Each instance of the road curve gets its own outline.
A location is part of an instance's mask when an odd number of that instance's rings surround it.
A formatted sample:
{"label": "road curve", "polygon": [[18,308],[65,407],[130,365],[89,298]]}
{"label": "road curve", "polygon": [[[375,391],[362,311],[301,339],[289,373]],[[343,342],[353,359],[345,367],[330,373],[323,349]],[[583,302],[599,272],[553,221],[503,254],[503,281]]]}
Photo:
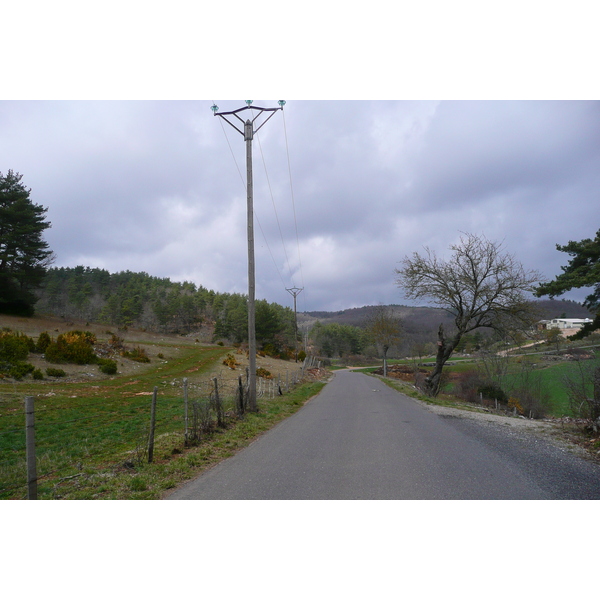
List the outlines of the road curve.
{"label": "road curve", "polygon": [[321,393],[295,414],[259,438],[248,447],[170,494],[166,499],[279,499],[600,499],[600,467],[531,434],[516,434],[508,428],[494,423],[482,423],[457,416],[441,416],[429,410],[422,404],[388,387],[379,379],[349,371],[340,371]]}

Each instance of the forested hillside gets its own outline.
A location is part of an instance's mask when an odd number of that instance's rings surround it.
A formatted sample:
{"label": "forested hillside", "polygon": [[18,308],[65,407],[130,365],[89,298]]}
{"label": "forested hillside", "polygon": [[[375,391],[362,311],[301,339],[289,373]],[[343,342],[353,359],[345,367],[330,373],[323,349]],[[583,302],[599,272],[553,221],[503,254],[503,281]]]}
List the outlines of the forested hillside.
{"label": "forested hillside", "polygon": [[[241,294],[218,293],[189,282],[173,282],[166,278],[153,277],[144,272],[136,273],[128,271],[112,274],[102,269],[79,266],[74,268],[50,268],[38,293],[39,299],[35,307],[37,313],[55,315],[70,319],[77,319],[121,327],[132,327],[167,333],[189,333],[203,328],[209,332],[212,339],[241,343],[247,341],[247,298]],[[257,340],[263,348],[268,345],[274,353],[283,352],[285,348],[294,346],[294,315],[291,309],[259,299],[256,303],[256,328]]]}
{"label": "forested hillside", "polygon": [[[332,357],[342,354],[373,352],[370,341],[361,334],[376,307],[372,305],[335,312],[319,311],[298,314],[298,323],[302,331],[309,331],[316,351]],[[440,323],[450,332],[454,326],[454,319],[450,314],[442,309],[427,307],[414,307],[398,305],[392,305],[388,307],[396,318],[402,322],[402,334],[400,342],[391,354],[401,356],[433,352],[433,345],[437,339],[437,333]],[[590,318],[594,316],[579,303],[567,300],[542,300],[534,301],[539,319],[551,319],[556,317],[571,318]],[[471,351],[479,346],[483,338],[492,332],[483,328],[465,337],[458,351]]]}
{"label": "forested hillside", "polygon": [[[370,305],[362,307],[330,312],[326,311],[314,311],[303,313],[298,317],[299,323],[313,323],[318,321],[323,324],[336,323],[361,327],[368,319],[375,307]],[[427,307],[418,307],[399,305],[390,305],[390,307],[399,318],[406,322],[412,321],[418,324],[419,328],[429,329],[438,327],[441,322],[452,323],[452,317],[443,309]],[[594,315],[582,305],[574,301],[550,299],[551,300],[534,300],[535,304],[539,309],[541,319],[561,318],[590,318]]]}
{"label": "forested hillside", "polygon": [[[247,342],[247,300],[245,295],[215,292],[189,282],[173,282],[168,279],[128,271],[112,274],[102,269],[79,266],[74,268],[50,268],[38,293],[39,299],[35,307],[38,314],[46,314],[122,327],[131,327],[160,332],[201,335],[204,341],[227,341],[231,343]],[[363,353],[369,350],[370,342],[365,336],[364,327],[375,306],[367,306],[335,312],[298,313],[298,325],[302,338],[309,336],[309,346],[314,352],[332,356]],[[289,355],[294,347],[294,315],[292,309],[260,299],[256,304],[256,331],[258,348],[274,355]],[[393,305],[391,309],[403,325],[402,341],[396,351],[401,355],[414,353],[416,348],[435,343],[437,330],[441,322],[450,329],[454,321],[446,311],[436,308]],[[592,314],[578,303],[565,300],[537,300],[540,318],[567,317],[588,317]],[[476,345],[484,330],[466,341]]]}

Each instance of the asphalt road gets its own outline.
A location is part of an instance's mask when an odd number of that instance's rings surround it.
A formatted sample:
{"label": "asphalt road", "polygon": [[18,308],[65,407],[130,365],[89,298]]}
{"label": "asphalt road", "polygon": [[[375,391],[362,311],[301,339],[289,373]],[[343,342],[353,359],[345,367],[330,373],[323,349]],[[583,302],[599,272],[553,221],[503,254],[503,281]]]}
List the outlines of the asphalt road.
{"label": "asphalt road", "polygon": [[275,427],[238,454],[224,461],[171,494],[167,499],[463,499],[600,499],[600,467],[529,433],[518,432],[498,424],[435,414],[416,401],[390,388],[378,379],[349,371],[340,371],[324,390],[297,413]]}

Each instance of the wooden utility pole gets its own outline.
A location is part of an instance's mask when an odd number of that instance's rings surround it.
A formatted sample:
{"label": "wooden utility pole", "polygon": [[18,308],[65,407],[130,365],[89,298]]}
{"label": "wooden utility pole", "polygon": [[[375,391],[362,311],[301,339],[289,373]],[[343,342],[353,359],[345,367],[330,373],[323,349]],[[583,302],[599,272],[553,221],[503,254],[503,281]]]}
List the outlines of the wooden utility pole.
{"label": "wooden utility pole", "polygon": [[294,300],[294,307],[295,329],[295,334],[294,338],[295,344],[295,360],[297,363],[298,357],[298,341],[297,312],[297,304],[296,300],[298,295],[304,288],[298,288],[294,287],[292,288],[286,288],[286,290],[293,296]]}
{"label": "wooden utility pole", "polygon": [[[253,223],[254,225],[253,208],[252,148],[252,142],[254,135],[273,115],[276,110],[283,110],[286,101],[280,100],[277,108],[251,107],[253,101],[247,99],[245,107],[232,111],[218,113],[218,106],[214,105],[211,108],[215,116],[220,116],[237,131],[242,134],[246,143],[247,197],[248,260],[248,328],[249,360],[248,391],[248,407],[250,411],[257,411],[256,390],[256,346],[255,323],[255,268]],[[246,110],[259,111],[252,119],[244,120],[237,114]],[[263,113],[271,113],[256,128],[255,123]],[[237,118],[243,125],[243,131],[233,122],[226,117]]]}

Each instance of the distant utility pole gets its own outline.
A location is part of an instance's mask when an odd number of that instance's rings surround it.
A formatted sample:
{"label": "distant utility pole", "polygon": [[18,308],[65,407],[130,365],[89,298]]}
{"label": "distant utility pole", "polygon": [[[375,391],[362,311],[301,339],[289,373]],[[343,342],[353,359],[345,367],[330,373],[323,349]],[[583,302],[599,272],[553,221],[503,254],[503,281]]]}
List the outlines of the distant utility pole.
{"label": "distant utility pole", "polygon": [[[253,135],[273,116],[275,111],[282,110],[285,104],[283,100],[278,101],[280,107],[272,108],[251,107],[253,100],[246,100],[246,106],[233,111],[218,113],[219,107],[214,104],[211,108],[215,116],[219,116],[244,136],[246,146],[247,186],[247,219],[248,241],[248,330],[249,344],[248,407],[250,411],[257,411],[256,392],[256,347],[255,324],[255,270],[253,225],[254,221],[253,212],[252,146]],[[258,111],[258,114],[251,119],[244,120],[237,114],[247,110]],[[270,113],[256,128],[255,123],[264,113]],[[243,126],[243,130],[235,123],[234,118],[238,119]]]}
{"label": "distant utility pole", "polygon": [[295,357],[296,363],[298,359],[297,338],[298,330],[297,321],[296,298],[303,289],[304,288],[300,288],[294,287],[285,289],[293,296],[294,300],[294,306],[295,328],[295,338],[294,336],[295,344]]}

